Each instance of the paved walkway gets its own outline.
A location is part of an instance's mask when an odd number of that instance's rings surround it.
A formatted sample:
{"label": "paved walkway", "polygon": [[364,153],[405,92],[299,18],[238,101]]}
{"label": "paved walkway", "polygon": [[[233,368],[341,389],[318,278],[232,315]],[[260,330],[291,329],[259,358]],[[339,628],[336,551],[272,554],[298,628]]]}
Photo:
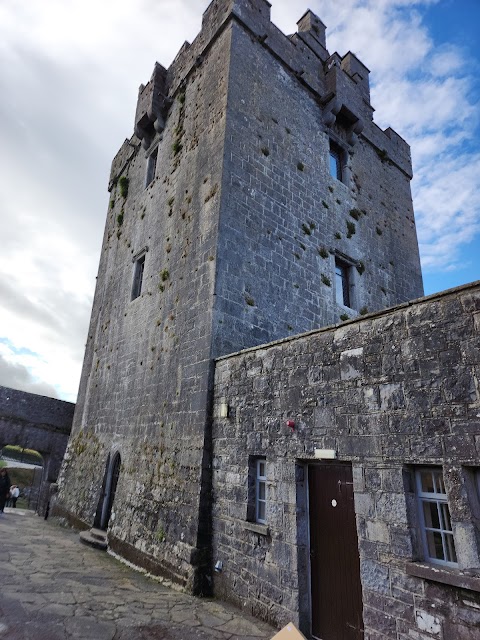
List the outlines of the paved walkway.
{"label": "paved walkway", "polygon": [[81,544],[77,533],[60,527],[21,509],[8,509],[0,519],[0,639],[17,640],[211,640],[268,640],[275,634],[275,630],[228,605],[212,600],[198,599],[173,590],[126,566],[108,554]]}

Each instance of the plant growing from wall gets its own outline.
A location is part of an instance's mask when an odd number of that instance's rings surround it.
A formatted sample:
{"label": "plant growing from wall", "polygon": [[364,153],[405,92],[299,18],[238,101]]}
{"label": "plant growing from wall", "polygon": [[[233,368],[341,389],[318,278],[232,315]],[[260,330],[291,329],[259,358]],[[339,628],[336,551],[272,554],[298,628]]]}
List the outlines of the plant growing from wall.
{"label": "plant growing from wall", "polygon": [[346,222],[347,230],[347,238],[351,238],[356,232],[356,228],[354,223],[350,221],[348,221]]}
{"label": "plant growing from wall", "polygon": [[329,254],[328,250],[325,247],[321,246],[323,247],[319,247],[317,250],[320,256],[324,259],[328,258]]}
{"label": "plant growing from wall", "polygon": [[361,275],[363,274],[365,270],[365,266],[363,262],[361,261],[359,261],[356,266],[357,272]]}
{"label": "plant growing from wall", "polygon": [[160,281],[158,285],[158,288],[160,292],[164,292],[165,290],[165,285],[164,283],[168,280],[169,276],[169,270],[165,268],[160,272],[159,277],[160,275]]}
{"label": "plant growing from wall", "polygon": [[359,314],[362,315],[366,315],[368,312],[368,308],[367,306],[363,306],[359,311]]}
{"label": "plant growing from wall", "polygon": [[325,285],[329,287],[331,287],[331,281],[329,277],[324,274],[321,274],[321,282]]}
{"label": "plant growing from wall", "polygon": [[254,306],[255,304],[253,297],[247,292],[246,291],[244,295],[245,297],[245,301],[248,306]]}
{"label": "plant growing from wall", "polygon": [[127,198],[128,194],[129,185],[129,181],[128,177],[124,176],[121,176],[118,183],[119,185],[120,196],[125,199]]}
{"label": "plant growing from wall", "polygon": [[381,161],[384,162],[387,160],[388,160],[388,154],[386,150],[382,149],[375,149],[376,152]]}
{"label": "plant growing from wall", "polygon": [[360,219],[361,215],[362,212],[358,209],[356,208],[352,208],[349,213],[349,215],[353,218],[358,221]]}
{"label": "plant growing from wall", "polygon": [[[181,90],[178,95],[177,98],[180,104],[179,115],[177,125],[174,130],[175,139],[172,145],[172,150],[175,158],[179,154],[183,147],[181,140],[185,132],[184,130],[185,110],[185,103],[186,97],[185,90]],[[176,159],[174,165],[174,171],[179,163],[179,159]]]}
{"label": "plant growing from wall", "polygon": [[340,319],[341,321],[345,321],[349,320],[349,318],[348,314],[344,313],[340,315]]}

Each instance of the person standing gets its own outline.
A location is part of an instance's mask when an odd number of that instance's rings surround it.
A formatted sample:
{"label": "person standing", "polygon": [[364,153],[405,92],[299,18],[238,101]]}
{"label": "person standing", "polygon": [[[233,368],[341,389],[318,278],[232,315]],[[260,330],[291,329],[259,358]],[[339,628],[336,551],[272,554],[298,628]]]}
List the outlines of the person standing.
{"label": "person standing", "polygon": [[10,499],[12,508],[16,508],[16,503],[20,493],[19,487],[16,485],[12,485],[11,489],[10,490]]}
{"label": "person standing", "polygon": [[6,468],[4,467],[0,469],[0,513],[3,514],[6,501],[9,497],[10,493],[10,479]]}

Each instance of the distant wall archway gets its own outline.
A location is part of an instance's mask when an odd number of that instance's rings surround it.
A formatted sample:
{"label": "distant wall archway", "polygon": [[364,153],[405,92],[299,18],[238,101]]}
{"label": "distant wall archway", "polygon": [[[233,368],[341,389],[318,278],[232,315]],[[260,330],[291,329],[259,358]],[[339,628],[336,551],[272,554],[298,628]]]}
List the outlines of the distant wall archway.
{"label": "distant wall archway", "polygon": [[48,504],[49,487],[52,483],[56,482],[67,444],[72,425],[75,404],[48,397],[0,386],[0,450],[6,445],[16,445],[26,449],[33,449],[42,455],[44,463],[40,486],[37,513],[44,515]]}

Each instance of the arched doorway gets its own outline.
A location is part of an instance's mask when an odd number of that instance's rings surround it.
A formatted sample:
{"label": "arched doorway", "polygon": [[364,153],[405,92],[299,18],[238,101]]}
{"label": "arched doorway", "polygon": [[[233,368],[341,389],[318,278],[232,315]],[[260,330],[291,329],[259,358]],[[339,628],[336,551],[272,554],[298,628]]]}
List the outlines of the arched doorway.
{"label": "arched doorway", "polygon": [[95,527],[105,531],[107,530],[111,514],[120,472],[121,462],[121,456],[117,451],[112,458],[108,455],[106,466],[102,487],[101,495],[99,501],[95,517],[94,526]]}
{"label": "arched doorway", "polygon": [[[46,486],[48,496],[48,471],[50,459],[48,454],[44,457],[41,453],[22,445],[5,444],[0,450],[0,467],[6,466],[11,485],[19,488],[19,498],[15,503],[15,507],[37,511],[43,514],[46,500],[44,495]],[[13,504],[7,501],[7,507]]]}

